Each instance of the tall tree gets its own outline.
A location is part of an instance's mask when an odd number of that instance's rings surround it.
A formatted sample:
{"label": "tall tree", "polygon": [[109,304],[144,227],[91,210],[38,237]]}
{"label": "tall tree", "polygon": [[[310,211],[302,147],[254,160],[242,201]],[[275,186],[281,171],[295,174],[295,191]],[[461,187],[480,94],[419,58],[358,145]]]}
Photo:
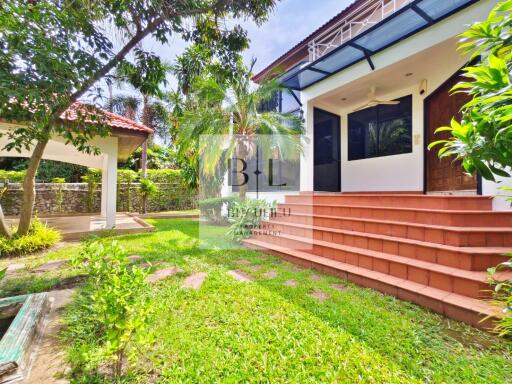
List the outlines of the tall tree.
{"label": "tall tree", "polygon": [[[303,150],[301,136],[304,132],[302,117],[293,114],[270,111],[261,111],[261,105],[274,98],[277,92],[284,91],[276,80],[270,80],[255,88],[251,82],[253,64],[250,68],[243,68],[239,77],[224,83],[219,83],[214,77],[207,75],[198,79],[191,88],[191,95],[188,108],[184,112],[180,120],[179,140],[181,148],[198,147],[197,156],[201,157],[203,167],[201,171],[205,176],[210,177],[217,174],[220,166],[233,156],[246,161],[254,156],[257,143],[268,153],[278,153],[289,159],[298,159]],[[247,185],[242,184],[239,190],[239,195],[242,200],[246,197]],[[202,134],[207,140],[198,141]],[[228,143],[224,143],[227,137]]]}
{"label": "tall tree", "polygon": [[[117,67],[130,76],[136,88],[146,95],[158,94],[161,83],[165,81],[165,67],[157,54],[146,51],[138,46],[144,38],[150,37],[165,45],[171,35],[178,35],[190,42],[207,44],[216,51],[225,52],[218,57],[230,59],[229,52],[247,48],[248,41],[245,31],[238,25],[228,28],[233,19],[252,19],[257,23],[263,22],[275,4],[275,0],[206,0],[186,1],[164,0],[125,0],[121,1],[103,0],[11,0],[0,4],[0,118],[25,122],[27,126],[8,132],[7,150],[31,149],[32,153],[23,186],[24,192],[18,232],[21,236],[29,230],[35,195],[35,175],[49,139],[56,135],[64,137],[68,143],[85,152],[98,152],[87,143],[94,136],[108,133],[94,109],[84,109],[73,124],[65,124],[60,116],[80,98],[94,91],[98,81],[110,77]],[[122,44],[116,44],[104,33],[107,25],[115,30],[115,35],[124,37]],[[133,59],[128,59],[129,52],[133,52]],[[99,124],[91,124],[91,119]]]}

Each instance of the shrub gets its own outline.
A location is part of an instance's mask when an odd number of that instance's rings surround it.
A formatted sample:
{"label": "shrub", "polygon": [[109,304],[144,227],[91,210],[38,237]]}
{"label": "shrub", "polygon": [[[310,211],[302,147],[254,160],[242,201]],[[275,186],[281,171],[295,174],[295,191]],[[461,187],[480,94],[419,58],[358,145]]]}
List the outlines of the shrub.
{"label": "shrub", "polygon": [[[502,308],[503,316],[501,320],[494,329],[502,337],[512,337],[512,280],[501,280],[496,277],[497,270],[504,269],[508,269],[512,268],[512,259],[507,262],[502,263],[496,267],[488,269],[490,276],[490,281],[494,286],[493,298],[496,304]],[[512,257],[512,253],[506,255]]]}
{"label": "shrub", "polygon": [[242,201],[236,201],[230,209],[228,216],[232,223],[227,233],[227,236],[234,241],[240,242],[251,235],[251,231],[259,227],[261,221],[269,216],[270,212],[275,206],[275,202],[271,204],[265,200],[249,199]]}
{"label": "shrub", "polygon": [[198,202],[198,206],[200,210],[202,216],[206,217],[209,221],[218,224],[228,221],[222,217],[222,209],[225,204],[228,211],[232,208],[233,204],[238,200],[238,196],[229,196],[227,197],[220,197],[205,199]]}
{"label": "shrub", "polygon": [[56,230],[49,227],[36,218],[32,222],[30,230],[26,235],[18,237],[14,236],[9,239],[0,236],[0,257],[4,257],[28,254],[47,248],[57,243],[61,238],[60,233]]}
{"label": "shrub", "polygon": [[148,179],[155,183],[183,184],[184,184],[183,174],[181,170],[171,169],[148,169],[147,172],[147,179]]}
{"label": "shrub", "polygon": [[81,341],[88,337],[94,341],[95,346],[85,353],[85,360],[98,367],[107,361],[111,367],[114,380],[118,380],[122,374],[123,366],[126,360],[130,361],[133,357],[132,343],[136,338],[141,344],[148,341],[146,329],[150,312],[150,308],[147,301],[146,291],[148,287],[145,278],[147,274],[144,270],[130,263],[124,249],[115,241],[107,243],[99,241],[93,241],[85,244],[84,248],[72,262],[76,266],[80,266],[89,275],[86,284],[77,300],[78,305],[74,309],[72,315],[67,317],[68,327],[67,332],[71,334],[72,338]]}
{"label": "shrub", "polygon": [[23,182],[23,180],[25,176],[26,171],[14,171],[0,170],[0,182],[5,183],[18,183]]}
{"label": "shrub", "polygon": [[92,168],[88,168],[87,175],[82,176],[82,180],[86,182],[88,185],[87,203],[87,207],[89,212],[94,212],[94,200],[95,196],[98,186],[101,181],[101,171],[97,169]]}
{"label": "shrub", "polygon": [[156,184],[152,181],[148,179],[142,179],[140,180],[139,189],[142,199],[142,213],[146,213],[147,201],[148,198],[155,195],[158,191]]}
{"label": "shrub", "polygon": [[[126,184],[126,189],[125,187],[126,193],[125,199],[127,206],[128,213],[132,211],[132,192],[131,188],[134,181],[138,179],[138,175],[135,171],[124,169],[118,169],[117,174],[117,180],[119,184]],[[118,199],[118,203],[122,200],[118,197],[122,188],[117,187]]]}
{"label": "shrub", "polygon": [[61,212],[63,211],[63,199],[64,201],[63,193],[65,178],[57,177],[52,179],[52,182],[58,184],[58,188],[55,193],[55,202],[57,206],[58,211]]}

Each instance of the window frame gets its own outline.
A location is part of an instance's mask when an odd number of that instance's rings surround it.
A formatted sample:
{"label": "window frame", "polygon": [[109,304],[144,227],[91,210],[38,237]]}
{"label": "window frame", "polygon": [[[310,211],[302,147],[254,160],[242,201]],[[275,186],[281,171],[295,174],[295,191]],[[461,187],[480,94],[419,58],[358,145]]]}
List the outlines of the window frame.
{"label": "window frame", "polygon": [[[372,109],[376,109],[377,121],[377,126],[380,131],[381,125],[381,121],[379,118],[379,108],[391,107],[381,104],[377,106],[367,108],[363,110],[354,112],[347,114],[347,140],[348,146],[347,157],[348,161],[353,161],[364,160],[383,157],[395,156],[413,153],[413,114],[414,116],[413,97],[412,93],[407,95],[392,100],[403,100],[407,99],[410,104],[410,114],[408,118],[409,122],[407,129],[409,136],[409,144],[404,151],[389,154],[381,153],[378,147],[376,154],[372,155],[364,154],[360,157],[356,154],[353,153],[354,144],[350,137],[351,135],[350,117],[355,114]],[[364,128],[367,132],[368,128],[368,124],[367,123]],[[363,152],[367,152],[365,147]],[[389,121],[388,119],[383,121]]]}

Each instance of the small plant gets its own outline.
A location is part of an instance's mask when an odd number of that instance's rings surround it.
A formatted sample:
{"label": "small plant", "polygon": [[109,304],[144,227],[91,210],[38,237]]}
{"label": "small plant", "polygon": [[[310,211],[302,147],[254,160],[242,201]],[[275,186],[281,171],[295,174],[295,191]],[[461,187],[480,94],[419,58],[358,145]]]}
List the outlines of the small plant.
{"label": "small plant", "polygon": [[200,210],[202,216],[206,218],[210,222],[216,224],[222,224],[227,222],[227,219],[222,217],[222,208],[226,207],[229,212],[238,198],[237,196],[229,196],[227,197],[219,197],[206,199],[199,201],[198,206]]}
{"label": "small plant", "polygon": [[54,183],[58,185],[58,187],[55,193],[55,200],[57,207],[58,212],[62,212],[63,210],[63,202],[64,198],[63,197],[64,183],[66,182],[65,178],[57,177],[52,179],[52,183]]}
{"label": "small plant", "polygon": [[[503,317],[501,319],[496,325],[495,330],[499,335],[501,337],[512,337],[512,280],[501,280],[496,277],[496,271],[503,269],[512,269],[512,258],[507,262],[502,263],[495,267],[488,269],[490,281],[494,286],[493,297],[495,303],[502,308]],[[512,253],[506,255],[512,257]]]}
{"label": "small plant", "polygon": [[114,382],[118,382],[122,374],[125,362],[132,359],[135,351],[131,349],[131,342],[137,339],[141,344],[148,341],[146,329],[150,312],[145,293],[147,289],[147,284],[144,280],[147,274],[143,269],[130,264],[125,251],[116,241],[106,243],[99,241],[90,241],[85,243],[83,250],[72,262],[75,266],[81,266],[89,276],[82,295],[84,310],[77,313],[82,319],[76,319],[75,327],[82,329],[84,321],[93,325],[92,329],[97,329],[97,338],[98,348],[94,349],[88,359],[99,363],[110,362]]}
{"label": "small plant", "polygon": [[60,233],[56,230],[47,226],[46,224],[42,223],[39,219],[35,218],[32,222],[29,231],[26,235],[20,236],[15,235],[10,238],[0,237],[0,257],[14,256],[27,254],[48,248],[60,241],[61,237]]}
{"label": "small plant", "polygon": [[122,201],[119,197],[123,184],[126,189],[125,195],[126,207],[128,212],[132,212],[132,189],[131,191],[132,183],[138,178],[138,174],[134,171],[126,169],[118,169],[117,173],[118,185],[118,190],[117,188],[118,196],[118,204]]}
{"label": "small plant", "polygon": [[101,180],[101,171],[97,170],[98,169],[89,168],[86,175],[82,176],[82,180],[86,182],[88,185],[87,203],[87,207],[89,212],[94,212],[94,204],[96,192],[99,184]]}
{"label": "small plant", "polygon": [[141,179],[140,181],[139,190],[141,194],[142,200],[141,208],[142,212],[140,213],[146,213],[147,209],[147,199],[152,196],[156,194],[158,192],[158,188],[155,183],[150,180],[146,178],[147,179]]}
{"label": "small plant", "polygon": [[268,218],[272,209],[274,208],[275,203],[271,204],[264,200],[251,199],[247,199],[243,201],[236,201],[229,210],[228,217],[232,223],[227,233],[227,236],[234,241],[240,242],[251,235],[252,230],[258,228],[262,220]]}

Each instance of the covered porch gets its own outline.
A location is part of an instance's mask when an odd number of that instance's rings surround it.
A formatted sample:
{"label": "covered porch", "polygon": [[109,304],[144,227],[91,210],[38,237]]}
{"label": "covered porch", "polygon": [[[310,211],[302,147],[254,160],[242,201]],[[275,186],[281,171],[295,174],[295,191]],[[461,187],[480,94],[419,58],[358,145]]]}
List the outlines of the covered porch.
{"label": "covered porch", "polygon": [[[117,162],[125,160],[153,133],[153,129],[131,120],[103,110],[111,130],[108,137],[94,137],[89,143],[100,150],[98,155],[80,152],[72,144],[67,144],[64,138],[60,136],[53,137],[48,143],[43,155],[43,159],[59,161],[98,169],[102,171],[101,188],[101,210],[99,216],[92,214],[90,222],[95,224],[86,224],[85,219],[79,220],[79,223],[68,223],[69,225],[82,226],[92,225],[95,229],[99,224],[105,229],[112,229],[120,225],[124,225],[116,211],[117,195]],[[6,133],[23,125],[10,123],[0,120],[0,130],[3,134],[0,138],[0,157],[30,157],[32,150],[24,150],[20,152],[4,150],[8,140]],[[63,216],[62,221],[74,221],[70,216]],[[68,114],[69,119],[73,118],[73,114]]]}

